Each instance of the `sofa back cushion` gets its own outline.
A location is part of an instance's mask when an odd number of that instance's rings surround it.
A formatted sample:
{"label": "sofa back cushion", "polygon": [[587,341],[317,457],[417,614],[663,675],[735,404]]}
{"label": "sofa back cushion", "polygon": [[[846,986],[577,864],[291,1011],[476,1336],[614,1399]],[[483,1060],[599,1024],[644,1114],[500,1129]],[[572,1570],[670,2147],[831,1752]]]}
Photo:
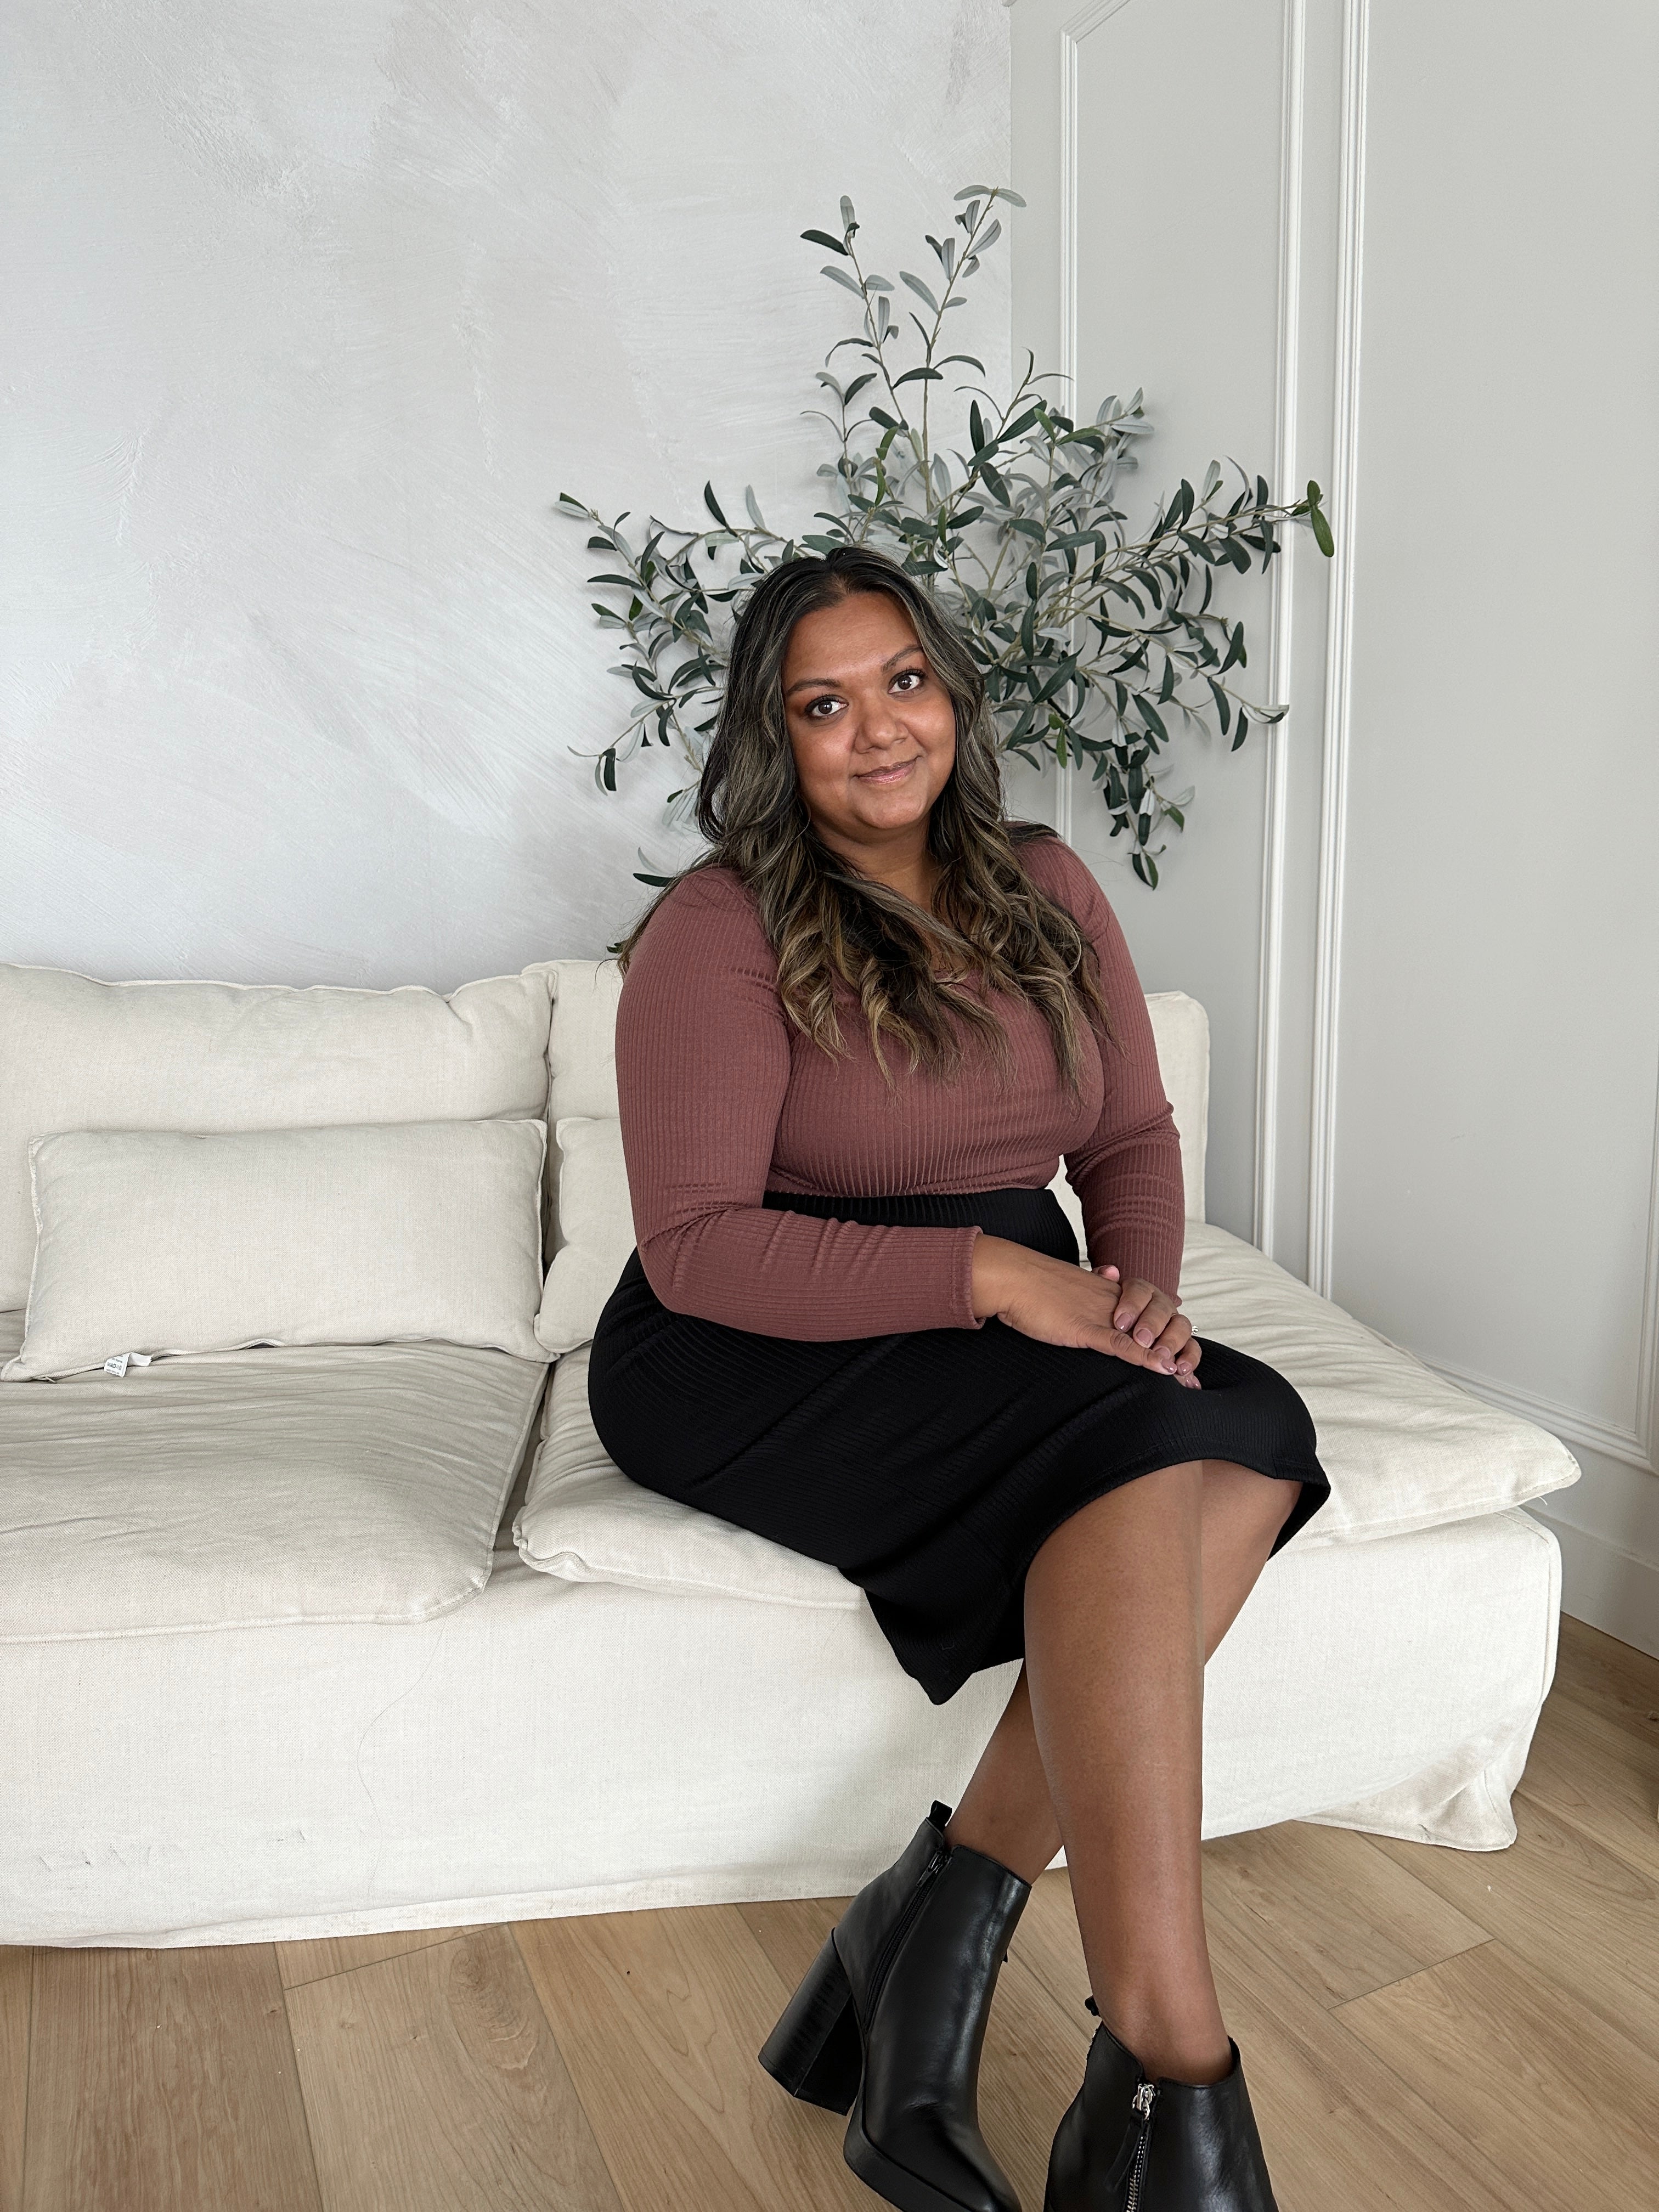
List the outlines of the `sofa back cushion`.
{"label": "sofa back cushion", "polygon": [[0,1309],[22,1306],[27,1295],[35,1239],[27,1156],[31,1138],[68,1131],[165,1129],[207,1132],[356,1124],[543,1117],[545,1113],[551,967],[465,984],[448,996],[416,986],[388,990],[181,981],[105,983],[60,969],[0,964]]}
{"label": "sofa back cushion", "polygon": [[[549,1054],[550,1176],[556,1192],[550,1246],[552,1254],[537,1334],[546,1353],[561,1354],[591,1339],[604,1304],[635,1243],[620,1135],[615,1070],[615,1022],[621,981],[616,962],[565,960],[547,964],[554,991]],[[1180,1133],[1188,1218],[1202,1220],[1208,1096],[1208,1023],[1205,1008],[1183,993],[1164,993],[1146,995],[1163,1082]],[[1081,1237],[1081,1210],[1061,1168],[1052,1187]]]}
{"label": "sofa back cushion", "polygon": [[262,1345],[372,1344],[424,1340],[498,1350],[542,1363],[533,1327],[542,1293],[541,1227],[544,1125],[540,1120],[489,1120],[206,1133],[73,1132],[33,1139],[30,1148],[38,1239],[22,1348],[0,1372],[2,1385],[98,1369],[121,1354],[196,1354]]}

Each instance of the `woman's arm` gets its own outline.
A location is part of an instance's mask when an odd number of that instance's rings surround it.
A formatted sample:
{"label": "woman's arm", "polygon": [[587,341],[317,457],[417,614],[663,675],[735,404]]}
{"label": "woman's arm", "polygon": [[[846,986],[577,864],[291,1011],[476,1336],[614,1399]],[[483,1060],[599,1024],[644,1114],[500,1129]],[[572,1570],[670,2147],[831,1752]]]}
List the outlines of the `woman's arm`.
{"label": "woman's arm", "polygon": [[1102,890],[1083,862],[1060,841],[1043,839],[1024,848],[1022,856],[1035,882],[1071,911],[1093,943],[1099,963],[1101,985],[1118,1042],[1101,1044],[1106,1091],[1099,1119],[1085,1141],[1066,1154],[1066,1173],[1082,1206],[1091,1267],[1116,1264],[1123,1285],[1138,1278],[1176,1297],[1184,1242],[1185,1200],[1179,1135],[1163,1085],[1145,996],[1120,925]]}
{"label": "woman's arm", "polygon": [[617,1068],[622,1132],[640,1260],[653,1289],[670,1310],[761,1334],[800,1340],[838,1340],[941,1327],[976,1328],[972,1270],[978,1227],[925,1228],[831,1221],[763,1206],[791,1064],[790,1029],[777,997],[775,961],[747,893],[726,871],[708,870],[688,878],[659,908],[629,963],[617,1009]]}

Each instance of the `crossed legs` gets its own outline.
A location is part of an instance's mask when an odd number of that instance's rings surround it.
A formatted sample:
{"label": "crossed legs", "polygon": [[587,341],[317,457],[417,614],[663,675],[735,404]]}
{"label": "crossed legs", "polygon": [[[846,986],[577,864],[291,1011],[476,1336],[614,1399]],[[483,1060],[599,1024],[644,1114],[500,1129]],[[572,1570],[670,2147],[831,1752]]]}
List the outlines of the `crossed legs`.
{"label": "crossed legs", "polygon": [[1175,1464],[1127,1482],[1073,1514],[1043,1544],[1028,1570],[1024,1594],[1026,1662],[948,1827],[948,1836],[1034,1881],[1063,1841],[1091,1988],[1103,2018],[1150,2074],[1197,2083],[1221,2079],[1231,2063],[1204,1940],[1200,1853],[1203,1670],[1256,1580],[1298,1495],[1298,1486],[1220,1460]]}

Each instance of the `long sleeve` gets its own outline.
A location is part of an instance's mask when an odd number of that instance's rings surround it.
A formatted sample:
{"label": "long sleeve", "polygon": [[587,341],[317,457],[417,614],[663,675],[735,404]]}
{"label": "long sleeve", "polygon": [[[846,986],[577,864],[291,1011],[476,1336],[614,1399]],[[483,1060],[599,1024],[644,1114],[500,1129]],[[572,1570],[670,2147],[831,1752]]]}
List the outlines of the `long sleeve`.
{"label": "long sleeve", "polygon": [[1121,927],[1103,890],[1084,863],[1065,846],[1046,840],[1025,851],[1028,868],[1050,895],[1062,900],[1092,940],[1099,960],[1101,986],[1118,1042],[1101,1043],[1106,1090],[1100,1119],[1085,1142],[1065,1153],[1066,1174],[1082,1206],[1091,1267],[1116,1263],[1122,1282],[1139,1278],[1177,1294],[1185,1233],[1185,1202],[1180,1139],[1163,1085],[1146,1000]]}
{"label": "long sleeve", "polygon": [[766,1208],[763,1202],[792,1066],[791,1027],[777,998],[775,960],[747,892],[726,871],[706,870],[685,878],[659,906],[630,961],[620,997],[617,1028],[617,1067],[622,1132],[640,1261],[654,1292],[670,1310],[757,1333],[799,1340],[831,1340],[943,1327],[979,1328],[972,1310],[972,1251],[979,1229],[868,1225]]}

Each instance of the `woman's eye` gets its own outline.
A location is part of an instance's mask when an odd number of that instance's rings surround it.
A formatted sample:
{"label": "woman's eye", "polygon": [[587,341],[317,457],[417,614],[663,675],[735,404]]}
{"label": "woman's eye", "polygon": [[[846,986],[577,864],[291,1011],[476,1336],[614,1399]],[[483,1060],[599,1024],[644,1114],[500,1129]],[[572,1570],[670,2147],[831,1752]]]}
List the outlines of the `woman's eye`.
{"label": "woman's eye", "polygon": [[826,715],[818,714],[820,708],[834,709],[840,702],[832,696],[824,696],[810,702],[805,710],[808,718],[827,719]]}
{"label": "woman's eye", "polygon": [[896,684],[920,684],[924,678],[924,672],[917,668],[901,672],[895,680]]}

